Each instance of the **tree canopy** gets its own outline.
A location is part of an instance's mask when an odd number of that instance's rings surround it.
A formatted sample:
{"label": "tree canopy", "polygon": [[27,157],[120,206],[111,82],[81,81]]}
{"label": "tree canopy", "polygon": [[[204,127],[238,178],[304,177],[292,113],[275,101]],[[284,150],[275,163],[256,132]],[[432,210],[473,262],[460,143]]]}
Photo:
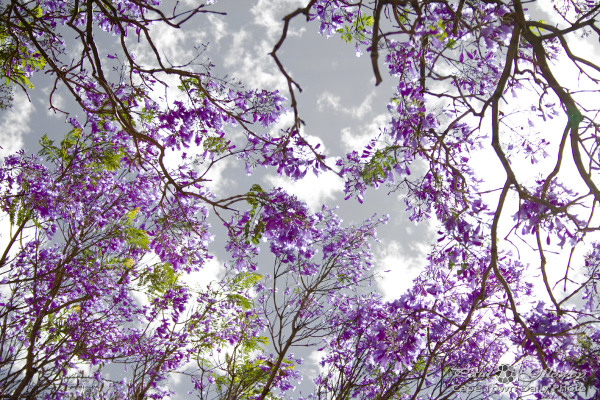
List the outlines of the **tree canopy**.
{"label": "tree canopy", "polygon": [[[184,65],[172,64],[154,34],[163,26],[176,29],[228,18],[214,1],[161,4],[160,0],[16,0],[0,3],[0,71],[3,77],[0,108],[9,106],[15,92],[31,92],[34,76],[52,80],[46,107],[67,117],[62,141],[40,135],[38,154],[21,151],[6,157],[0,167],[0,208],[10,230],[1,233],[6,247],[0,250],[0,397],[10,399],[276,399],[301,396],[293,390],[303,378],[314,383],[304,399],[352,399],[557,398],[596,399],[600,394],[600,248],[598,229],[600,128],[597,122],[600,67],[593,56],[580,50],[598,43],[600,5],[591,0],[549,0],[543,5],[554,21],[535,20],[535,2],[496,0],[311,0],[287,13],[270,54],[287,85],[287,91],[247,86],[218,72],[199,47]],[[388,103],[388,120],[366,146],[333,158],[307,137],[299,101],[301,86],[280,57],[295,19],[304,19],[326,37],[336,36],[370,58],[375,85],[392,81],[395,93]],[[251,174],[260,166],[295,180],[328,172],[342,177],[347,202],[369,202],[364,193],[379,188],[403,194],[407,214],[415,224],[434,223],[438,235],[410,289],[388,301],[368,285],[376,271],[372,251],[377,227],[386,222],[385,215],[347,224],[326,204],[317,212],[281,188],[250,183],[244,192],[221,197],[210,190],[211,173],[227,162]],[[219,234],[229,256],[226,276],[203,286],[192,283],[212,258],[209,247]],[[297,354],[307,348],[319,354],[318,370],[312,377]],[[62,108],[61,94],[76,103],[77,111]],[[564,77],[564,62],[577,79]],[[279,130],[282,120],[291,114],[290,123]],[[269,265],[257,254],[268,252]],[[147,56],[134,56],[141,46]]]}

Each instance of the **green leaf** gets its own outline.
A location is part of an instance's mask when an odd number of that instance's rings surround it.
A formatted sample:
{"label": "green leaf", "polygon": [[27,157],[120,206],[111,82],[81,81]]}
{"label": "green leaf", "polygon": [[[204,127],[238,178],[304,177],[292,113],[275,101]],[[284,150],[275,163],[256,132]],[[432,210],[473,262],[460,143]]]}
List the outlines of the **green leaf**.
{"label": "green leaf", "polygon": [[148,251],[149,237],[147,232],[141,229],[133,227],[129,227],[125,230],[126,236],[126,240],[128,244],[134,247],[141,248]]}
{"label": "green leaf", "polygon": [[373,16],[369,16],[371,15],[365,17],[363,21],[363,22],[365,26],[370,27],[374,24],[374,20]]}
{"label": "green leaf", "polygon": [[222,137],[208,137],[204,139],[203,144],[204,149],[213,153],[220,154],[225,152],[229,147],[229,141]]}
{"label": "green leaf", "polygon": [[341,39],[346,43],[351,43],[354,41],[358,42],[362,42],[366,39],[366,35],[368,32],[368,28],[374,24],[374,19],[371,15],[361,14],[350,26],[346,25],[341,28],[337,29],[336,32],[341,34]]}
{"label": "green leaf", "polygon": [[243,296],[239,294],[230,294],[226,295],[227,300],[228,300],[236,305],[240,306],[243,310],[248,310],[252,308],[253,302],[244,296]]}
{"label": "green leaf", "polygon": [[235,288],[246,289],[251,289],[262,279],[262,275],[257,273],[251,272],[241,272],[231,281]]}
{"label": "green leaf", "polygon": [[384,178],[393,168],[396,162],[393,156],[396,148],[393,145],[376,151],[365,166],[360,174],[365,183],[371,184]]}
{"label": "green leaf", "polygon": [[146,286],[150,294],[154,296],[162,296],[169,290],[179,288],[178,281],[180,274],[176,273],[171,264],[166,262],[164,263],[159,263],[154,265],[151,270],[144,270],[139,276],[141,286]]}

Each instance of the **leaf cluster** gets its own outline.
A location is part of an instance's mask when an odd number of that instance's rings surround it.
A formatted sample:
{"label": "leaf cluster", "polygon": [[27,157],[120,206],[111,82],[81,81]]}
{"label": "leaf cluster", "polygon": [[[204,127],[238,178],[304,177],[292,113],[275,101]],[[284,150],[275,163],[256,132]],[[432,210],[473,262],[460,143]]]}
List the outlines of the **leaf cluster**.
{"label": "leaf cluster", "polygon": [[345,25],[341,28],[337,29],[337,33],[341,34],[341,39],[346,43],[351,43],[353,40],[359,43],[363,43],[367,39],[370,32],[369,28],[373,27],[374,21],[373,16],[365,14],[361,14],[349,25]]}

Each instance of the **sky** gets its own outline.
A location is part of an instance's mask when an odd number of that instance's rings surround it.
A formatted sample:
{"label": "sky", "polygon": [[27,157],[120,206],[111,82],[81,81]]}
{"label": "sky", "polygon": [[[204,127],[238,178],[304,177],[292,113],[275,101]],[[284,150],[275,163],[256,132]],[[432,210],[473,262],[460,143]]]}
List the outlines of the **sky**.
{"label": "sky", "polygon": [[[285,67],[304,90],[298,96],[300,115],[305,122],[304,136],[322,144],[330,160],[343,156],[349,150],[362,148],[391,117],[386,107],[394,92],[394,81],[385,74],[383,83],[376,87],[369,56],[357,57],[354,46],[345,43],[338,37],[325,38],[318,33],[318,24],[298,17],[292,23],[288,37],[279,54]],[[344,201],[343,181],[333,173],[325,173],[319,176],[308,176],[298,183],[277,175],[276,171],[260,169],[249,179],[240,167],[228,163],[213,172],[212,191],[219,196],[246,192],[254,182],[265,187],[282,187],[304,201],[316,212],[323,204],[339,206],[338,214],[347,222],[358,222],[375,214],[390,214],[390,222],[377,231],[380,242],[374,246],[376,269],[381,275],[374,285],[387,300],[395,298],[412,285],[411,281],[424,267],[425,257],[436,237],[434,224],[415,224],[408,220],[401,192],[389,194],[385,187],[369,191],[362,205],[353,200]],[[293,0],[220,0],[211,9],[224,12],[228,15],[202,15],[194,19],[181,31],[158,26],[152,32],[157,44],[172,63],[187,62],[194,46],[207,45],[202,56],[211,59],[216,73],[241,80],[249,88],[277,89],[287,96],[286,82],[269,54],[281,33],[281,18],[304,2]],[[22,148],[31,154],[39,150],[38,142],[43,134],[59,140],[66,132],[63,115],[50,112],[47,105],[50,84],[43,75],[32,80],[36,87],[28,97],[17,91],[12,109],[0,113],[0,157]],[[223,248],[222,230],[215,219],[214,224],[217,237],[211,249],[215,257],[209,264],[204,274],[194,278],[202,284],[223,275],[223,264],[229,259]],[[490,166],[490,154],[482,153],[474,156],[480,159],[481,171],[489,188],[493,189],[502,184],[503,174],[498,172],[500,164]],[[79,112],[67,97],[59,95],[54,102],[70,112]],[[556,120],[544,125],[535,125],[543,132],[556,131]],[[316,370],[315,355],[306,354],[308,369]],[[589,54],[593,52],[587,42],[581,41],[576,48]],[[511,105],[528,104],[528,99],[510,99]],[[570,72],[560,77],[571,82],[577,77]],[[291,116],[287,115],[274,129],[283,128]],[[544,11],[549,3],[542,0],[540,14],[549,19]],[[149,57],[141,47],[137,58]],[[185,0],[184,4],[196,4],[191,0]],[[111,38],[105,38],[108,48]]]}

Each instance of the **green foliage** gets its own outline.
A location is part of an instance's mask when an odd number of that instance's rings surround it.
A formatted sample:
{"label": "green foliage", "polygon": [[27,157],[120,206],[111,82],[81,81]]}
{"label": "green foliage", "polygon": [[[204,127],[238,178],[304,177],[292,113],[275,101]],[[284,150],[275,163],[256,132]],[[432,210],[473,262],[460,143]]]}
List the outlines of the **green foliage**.
{"label": "green foliage", "polygon": [[370,28],[374,23],[374,18],[369,15],[361,14],[350,26],[346,25],[336,31],[341,34],[342,40],[347,43],[351,43],[353,40],[357,42],[362,42],[368,39],[366,35],[370,33],[368,28]]}
{"label": "green foliage", "polygon": [[364,168],[360,175],[364,182],[368,184],[379,181],[385,178],[392,169],[396,165],[396,161],[393,155],[396,149],[393,145],[376,151]]}
{"label": "green foliage", "polygon": [[[256,398],[262,391],[269,377],[273,367],[272,362],[256,358],[256,354],[263,353],[269,344],[268,338],[264,336],[254,337],[250,330],[241,329],[240,336],[234,342],[218,337],[210,332],[220,332],[228,327],[232,322],[229,317],[212,320],[209,332],[198,322],[204,320],[204,314],[200,314],[190,323],[189,328],[190,333],[195,336],[195,351],[197,364],[210,376],[217,398],[228,399],[248,399]],[[227,280],[222,287],[227,289],[221,293],[212,293],[212,297],[225,302],[231,302],[247,311],[253,308],[252,298],[249,292],[263,276],[253,272],[243,272]],[[237,315],[235,323],[244,326],[252,324],[254,319],[258,317],[255,312],[245,312]],[[223,358],[212,359],[215,346],[226,346],[227,350],[220,353]],[[285,368],[293,368],[292,362],[286,360]],[[204,313],[210,313],[212,305],[208,305]],[[268,394],[267,399],[277,399],[273,394]],[[196,330],[196,326],[203,327]]]}
{"label": "green foliage", "polygon": [[[39,52],[30,50],[16,42],[14,36],[14,30],[8,27],[0,19],[0,72],[5,78],[7,87],[13,82],[25,88],[32,89],[35,88],[26,76],[32,71],[41,71],[45,67],[46,61]],[[34,19],[38,19],[42,18],[42,9],[36,6],[29,11],[29,18]],[[17,24],[22,27],[22,21]]]}
{"label": "green foliage", "polygon": [[224,153],[229,147],[230,142],[223,137],[215,136],[211,136],[204,139],[203,144],[204,149],[213,153],[220,154]]}
{"label": "green foliage", "polygon": [[81,139],[81,129],[73,129],[64,137],[59,146],[54,145],[54,141],[50,140],[46,134],[44,134],[39,142],[43,149],[39,153],[40,155],[45,157],[50,161],[60,161],[67,162],[72,159],[72,155],[69,154],[69,150],[80,143]]}
{"label": "green foliage", "polygon": [[265,193],[261,186],[255,183],[247,194],[246,200],[253,208],[249,211],[250,219],[243,228],[243,237],[247,244],[248,243],[258,244],[265,230],[265,225],[257,216],[259,215],[262,208],[262,199]]}
{"label": "green foliage", "polygon": [[580,333],[577,338],[577,342],[582,348],[588,352],[592,350],[594,346],[594,343],[589,336],[585,333]]}
{"label": "green foliage", "polygon": [[446,24],[443,19],[441,19],[438,21],[438,25],[437,27],[442,31],[435,36],[441,41],[445,40],[448,36],[447,32],[446,31]]}
{"label": "green foliage", "polygon": [[20,225],[21,223],[29,218],[31,213],[31,210],[29,210],[25,207],[22,204],[19,208],[18,213],[17,211],[16,225]]}
{"label": "green foliage", "polygon": [[240,289],[247,290],[251,289],[262,279],[262,275],[252,272],[242,272],[235,276],[231,283],[235,289]]}
{"label": "green foliage", "polygon": [[[262,369],[261,367],[264,362],[254,360],[250,360],[244,357],[243,361],[236,362],[232,369],[232,373],[224,375],[213,373],[211,374],[215,381],[217,392],[221,394],[225,394],[229,392],[233,389],[233,398],[240,399],[249,399],[258,397],[269,377],[269,372]],[[226,361],[231,364],[232,360],[232,356],[226,356]],[[268,398],[273,399],[273,396],[269,393]]]}
{"label": "green foliage", "polygon": [[91,161],[88,163],[88,167],[92,172],[110,171],[114,171],[120,168],[122,159],[126,154],[120,149],[114,149],[109,143],[101,143],[91,146],[87,144],[82,136],[82,129],[73,129],[64,137],[59,146],[55,145],[53,140],[44,135],[39,142],[43,149],[38,153],[49,161],[67,164],[72,161],[75,152],[80,153],[80,157],[90,157]]}
{"label": "green foliage", "polygon": [[141,122],[149,123],[152,122],[156,115],[156,112],[152,110],[149,110],[145,108],[143,108],[139,115]]}
{"label": "green foliage", "polygon": [[120,168],[121,160],[125,154],[120,150],[116,151],[111,149],[107,149],[99,154],[96,161],[90,164],[90,165],[97,170],[104,169],[108,171],[114,171]]}
{"label": "green foliage", "polygon": [[[448,34],[446,29],[447,25],[445,21],[441,18],[438,22],[437,26],[432,26],[432,28],[438,28],[440,32],[434,36],[441,42],[443,42],[448,38]],[[457,43],[455,39],[451,38],[448,39],[447,47],[453,50]]]}
{"label": "green foliage", "polygon": [[131,226],[132,227],[127,226],[125,229],[126,239],[127,243],[133,247],[148,250],[149,238],[147,232],[141,229]]}
{"label": "green foliage", "polygon": [[179,289],[178,281],[180,274],[176,273],[170,263],[164,262],[166,263],[161,263],[155,264],[151,270],[146,270],[141,273],[139,277],[141,286],[145,286],[151,296],[162,296],[169,290]]}
{"label": "green foliage", "polygon": [[69,328],[66,323],[67,318],[71,314],[80,312],[81,308],[79,305],[75,305],[68,308],[64,308],[59,311],[47,315],[40,330],[48,335],[47,339],[52,342],[57,342],[69,335]]}
{"label": "green foliage", "polygon": [[[16,197],[10,205],[9,210],[9,218],[10,224],[18,226],[31,219],[32,209],[31,204],[27,204],[22,197]],[[23,178],[21,185],[20,192],[22,194],[26,194],[29,190],[29,183],[27,179]],[[34,224],[39,227],[38,223],[34,221]]]}
{"label": "green foliage", "polygon": [[[225,354],[226,373],[213,372],[210,374],[214,381],[215,386],[220,398],[250,399],[258,397],[262,391],[273,370],[274,366],[271,362],[267,360],[257,359],[251,355],[256,351],[264,351],[263,346],[268,345],[268,340],[264,337],[257,338],[247,338],[233,355]],[[279,369],[278,374],[283,375],[285,370],[289,370],[294,368],[293,362],[287,359],[284,359]],[[274,400],[280,398],[269,392],[266,398]]]}
{"label": "green foliage", "polygon": [[[541,36],[545,33],[541,31],[545,28],[537,27],[538,26],[534,27],[533,28],[531,31],[535,36]],[[542,24],[543,24],[547,23],[545,21],[540,19],[540,20],[536,21]]]}
{"label": "green foliage", "polygon": [[231,302],[239,306],[244,310],[248,310],[252,308],[253,304],[252,300],[251,300],[244,296],[239,294],[233,293],[226,295],[227,299]]}
{"label": "green foliage", "polygon": [[253,303],[252,299],[240,293],[242,293],[251,289],[262,279],[262,275],[252,272],[242,272],[234,277],[230,282],[231,288],[231,292],[226,294],[225,296],[227,300],[241,307],[245,310],[249,310],[253,307]]}
{"label": "green foliage", "polygon": [[248,194],[249,198],[248,196],[247,202],[251,205],[253,206],[253,211],[257,207],[260,202],[259,203],[258,197],[265,194],[266,193],[259,184],[253,184]]}
{"label": "green foliage", "polygon": [[[150,123],[157,117],[158,113],[157,111],[152,109],[148,109],[144,107],[139,114],[139,118],[142,123]],[[140,97],[139,101],[140,103],[144,103],[144,99]]]}
{"label": "green foliage", "polygon": [[[222,290],[211,291],[211,297],[220,303],[222,302],[226,303],[230,306],[239,307],[246,311],[250,311],[254,306],[250,291],[263,276],[253,272],[243,272],[223,282],[221,286]],[[196,349],[198,353],[199,361],[203,362],[201,357],[204,352],[212,352],[215,343],[216,344],[227,346],[232,345],[227,340],[214,337],[203,328],[197,330],[198,323],[203,319],[203,315],[211,312],[212,308],[215,303],[210,303],[204,311],[203,314],[199,314],[189,322],[188,329],[196,338]],[[268,341],[266,337],[255,337],[248,335],[244,332],[237,346],[238,350],[242,352],[246,356],[255,351],[261,350],[263,345],[267,345]],[[232,320],[228,319],[214,319],[211,323],[210,331],[214,331],[219,332],[227,329]],[[256,318],[255,313],[242,313],[239,323],[244,324]],[[210,337],[209,344],[205,341]]]}
{"label": "green foliage", "polygon": [[249,354],[255,351],[262,350],[267,346],[268,346],[269,342],[268,338],[264,336],[257,337],[251,337],[246,339],[242,344],[242,351],[247,354]]}
{"label": "green foliage", "polygon": [[396,11],[394,14],[398,23],[402,25],[403,24],[405,24],[409,22],[409,10],[408,8],[399,10],[396,7]]}
{"label": "green foliage", "polygon": [[202,92],[197,90],[201,87],[201,85],[198,79],[194,77],[181,77],[180,81],[180,85],[178,85],[178,89],[185,92],[189,94],[192,92],[197,92],[198,95],[203,99],[204,95]]}
{"label": "green foliage", "polygon": [[[17,197],[11,204],[9,208],[9,220],[11,225],[21,225],[25,221],[29,219],[31,215],[31,209],[25,205],[21,198]],[[23,191],[28,191],[28,183],[26,179],[24,179],[21,185]]]}
{"label": "green foliage", "polygon": [[11,108],[13,99],[14,99],[12,91],[10,86],[6,85],[6,83],[5,82],[0,80],[0,110],[5,110]]}
{"label": "green foliage", "polygon": [[121,221],[122,221],[122,232],[124,235],[126,243],[127,243],[134,248],[138,248],[148,250],[149,236],[147,232],[142,229],[138,228],[134,225],[136,216],[139,212],[139,208],[135,208],[125,214]]}

